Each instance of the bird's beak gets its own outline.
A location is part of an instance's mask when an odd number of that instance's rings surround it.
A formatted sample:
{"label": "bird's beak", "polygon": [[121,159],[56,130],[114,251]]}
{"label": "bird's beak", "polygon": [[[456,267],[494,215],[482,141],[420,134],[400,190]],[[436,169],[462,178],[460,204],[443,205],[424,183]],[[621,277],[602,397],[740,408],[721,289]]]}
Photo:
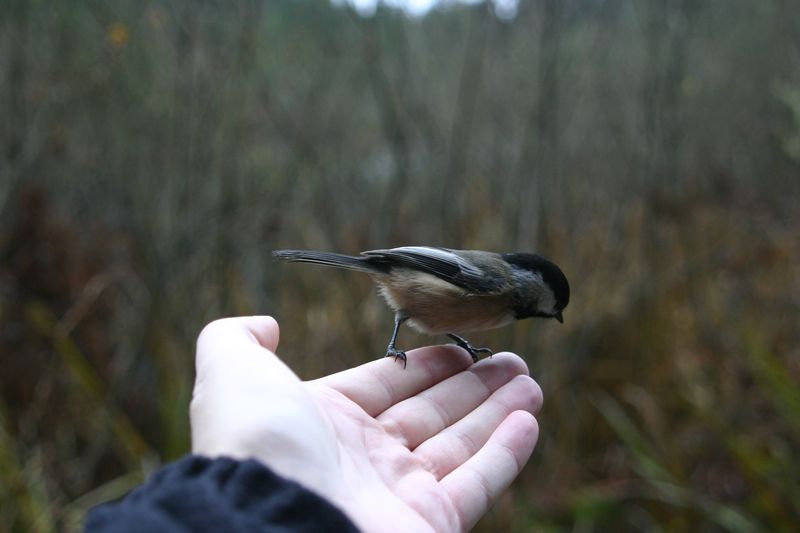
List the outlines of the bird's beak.
{"label": "bird's beak", "polygon": [[558,313],[554,315],[554,317],[558,322],[563,324],[563,318],[562,313],[560,310]]}

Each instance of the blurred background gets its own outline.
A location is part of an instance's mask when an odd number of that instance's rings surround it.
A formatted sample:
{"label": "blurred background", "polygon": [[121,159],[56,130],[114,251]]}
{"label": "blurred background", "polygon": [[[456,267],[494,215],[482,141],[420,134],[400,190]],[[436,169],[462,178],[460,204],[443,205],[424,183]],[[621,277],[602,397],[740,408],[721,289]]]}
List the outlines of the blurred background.
{"label": "blurred background", "polygon": [[[271,261],[269,250],[288,247],[350,252],[409,244],[539,252],[560,264],[573,285],[565,324],[533,320],[471,337],[472,342],[522,354],[545,393],[538,448],[519,479],[480,523],[477,531],[790,531],[800,519],[800,100],[800,4],[789,0],[551,0],[472,2],[217,1],[95,0],[60,2],[5,0],[0,12],[0,531],[48,531],[77,529],[88,507],[124,494],[156,468],[187,453],[194,342],[203,325],[217,317],[258,313],[275,315],[283,327],[279,354],[303,379],[322,376],[383,356],[393,319],[366,276]],[[447,341],[404,330],[399,341],[404,348]]]}

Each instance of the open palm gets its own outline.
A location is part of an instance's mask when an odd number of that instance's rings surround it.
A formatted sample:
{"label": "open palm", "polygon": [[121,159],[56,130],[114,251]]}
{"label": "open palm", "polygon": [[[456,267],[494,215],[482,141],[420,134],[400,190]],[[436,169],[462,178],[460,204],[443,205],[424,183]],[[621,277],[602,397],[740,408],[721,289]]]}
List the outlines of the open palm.
{"label": "open palm", "polygon": [[363,531],[457,531],[470,529],[516,476],[530,456],[539,432],[533,413],[541,406],[542,396],[538,385],[529,377],[523,360],[507,352],[473,365],[469,354],[454,346],[427,347],[408,352],[408,369],[386,358],[316,380],[303,382],[275,355],[279,336],[277,323],[267,316],[219,320],[206,327],[197,342],[197,376],[191,412],[194,453],[213,456],[253,457],[337,504]]}

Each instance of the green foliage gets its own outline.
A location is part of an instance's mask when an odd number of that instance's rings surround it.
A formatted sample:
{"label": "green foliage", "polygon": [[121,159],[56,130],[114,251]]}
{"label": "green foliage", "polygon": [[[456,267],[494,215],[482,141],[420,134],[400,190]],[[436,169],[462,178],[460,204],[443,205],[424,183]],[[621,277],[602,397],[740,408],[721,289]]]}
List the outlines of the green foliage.
{"label": "green foliage", "polygon": [[[281,355],[304,379],[330,373],[382,355],[392,321],[368,280],[356,275],[275,264],[268,256],[271,248],[300,247],[350,252],[406,244],[541,252],[563,266],[574,287],[564,326],[528,321],[474,338],[475,343],[521,353],[546,394],[537,451],[519,479],[477,528],[481,530],[791,531],[800,519],[800,466],[795,451],[800,448],[799,228],[800,8],[784,0],[523,1],[514,21],[500,20],[489,5],[447,4],[419,20],[382,6],[370,19],[322,1],[84,1],[54,3],[15,1],[0,5],[0,484],[0,531],[76,530],[87,507],[122,495],[158,466],[187,452],[194,341],[204,323],[223,315],[269,313],[281,321]],[[402,333],[401,346],[445,341]]]}

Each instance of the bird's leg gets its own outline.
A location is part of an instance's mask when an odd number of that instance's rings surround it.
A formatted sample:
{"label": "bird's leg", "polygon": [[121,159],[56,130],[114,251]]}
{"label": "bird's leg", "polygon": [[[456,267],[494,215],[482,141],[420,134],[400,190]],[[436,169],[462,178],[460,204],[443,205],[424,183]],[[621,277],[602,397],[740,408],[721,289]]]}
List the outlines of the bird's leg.
{"label": "bird's leg", "polygon": [[457,335],[453,334],[447,334],[448,337],[455,341],[457,345],[466,350],[471,356],[474,362],[478,362],[478,354],[488,354],[490,358],[493,354],[492,350],[488,348],[476,348],[471,345],[467,340]]}
{"label": "bird's leg", "polygon": [[395,314],[395,323],[393,332],[389,343],[387,349],[386,357],[394,357],[395,360],[400,359],[402,360],[404,369],[406,368],[407,358],[404,351],[397,349],[396,344],[396,340],[401,324],[406,321],[408,317],[404,316],[399,313]]}

